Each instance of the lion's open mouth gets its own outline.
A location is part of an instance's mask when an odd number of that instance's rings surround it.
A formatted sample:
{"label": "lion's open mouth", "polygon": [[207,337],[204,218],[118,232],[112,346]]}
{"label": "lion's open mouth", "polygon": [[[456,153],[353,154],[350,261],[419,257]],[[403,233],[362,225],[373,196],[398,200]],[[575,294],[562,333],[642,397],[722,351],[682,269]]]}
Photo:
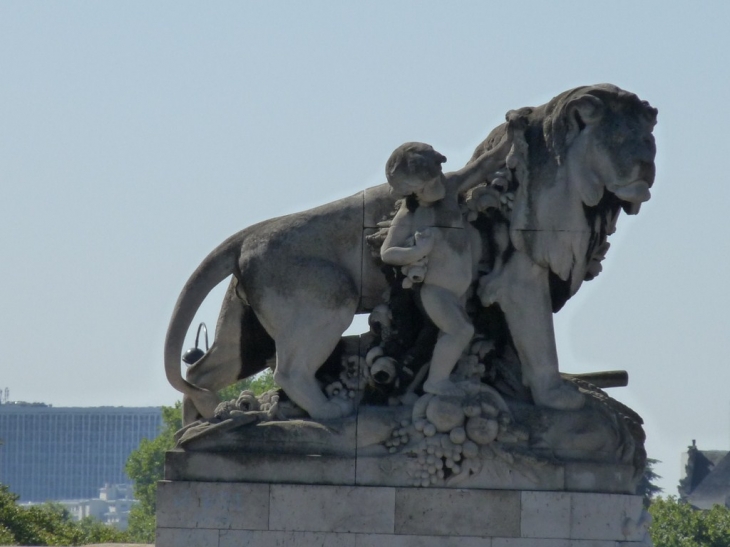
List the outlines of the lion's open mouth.
{"label": "lion's open mouth", "polygon": [[650,199],[651,195],[649,188],[649,183],[642,179],[639,179],[627,184],[617,185],[609,190],[622,200],[632,203],[642,203],[647,201]]}

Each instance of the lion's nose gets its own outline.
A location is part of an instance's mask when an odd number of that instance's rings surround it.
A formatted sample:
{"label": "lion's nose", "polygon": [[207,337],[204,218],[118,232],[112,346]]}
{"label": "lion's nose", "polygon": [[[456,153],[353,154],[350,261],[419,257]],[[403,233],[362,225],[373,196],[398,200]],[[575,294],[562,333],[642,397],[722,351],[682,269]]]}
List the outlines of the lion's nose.
{"label": "lion's nose", "polygon": [[656,146],[654,137],[651,135],[644,137],[642,142],[644,153],[640,159],[649,162],[653,162],[656,154]]}
{"label": "lion's nose", "polygon": [[655,178],[655,165],[653,161],[653,154],[652,156],[652,161],[642,162],[640,170],[640,179],[646,181],[650,187],[653,183]]}

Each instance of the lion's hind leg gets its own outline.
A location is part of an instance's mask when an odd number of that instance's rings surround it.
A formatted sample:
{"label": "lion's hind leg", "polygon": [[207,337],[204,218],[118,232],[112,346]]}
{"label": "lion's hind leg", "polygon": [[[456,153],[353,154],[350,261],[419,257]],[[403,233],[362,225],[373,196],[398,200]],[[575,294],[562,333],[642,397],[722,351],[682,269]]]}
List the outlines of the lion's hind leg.
{"label": "lion's hind leg", "polygon": [[[268,358],[273,356],[273,341],[264,330],[250,307],[239,299],[235,293],[236,283],[235,278],[227,290],[216,327],[214,343],[204,356],[187,369],[186,379],[193,384],[208,390],[214,393],[234,383],[240,379],[248,377],[264,369]],[[203,417],[210,418],[214,409],[209,409],[205,412],[197,408],[190,397],[183,396],[183,424],[186,425]]]}
{"label": "lion's hind leg", "polygon": [[297,321],[297,326],[282,337],[276,339],[276,367],[274,379],[294,402],[307,411],[313,419],[323,420],[340,418],[352,412],[352,405],[344,400],[328,400],[324,394],[315,377],[316,372],[334,350],[344,331],[352,321],[355,309],[354,304],[351,308],[334,310],[324,308],[311,310]]}
{"label": "lion's hind leg", "polygon": [[[218,345],[215,341],[210,350],[188,369],[186,376],[187,380],[214,393],[237,381],[241,366],[239,352],[226,351],[225,344]],[[182,410],[183,426],[204,417],[189,397],[184,396]],[[204,416],[208,418],[213,416]]]}
{"label": "lion's hind leg", "polygon": [[306,411],[314,419],[323,420],[340,418],[352,412],[352,404],[343,400],[328,400],[315,377],[316,372],[331,354],[354,317],[357,303],[356,294],[339,301],[339,306],[333,307],[323,305],[310,294],[300,293],[283,298],[271,295],[267,303],[266,310],[256,310],[261,322],[276,342],[276,364],[274,380],[294,402]]}

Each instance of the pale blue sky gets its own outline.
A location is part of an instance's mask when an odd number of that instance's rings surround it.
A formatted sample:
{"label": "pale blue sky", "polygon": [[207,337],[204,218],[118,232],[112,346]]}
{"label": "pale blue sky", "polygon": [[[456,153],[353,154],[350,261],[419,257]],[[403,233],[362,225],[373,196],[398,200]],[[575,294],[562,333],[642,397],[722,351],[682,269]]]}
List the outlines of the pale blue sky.
{"label": "pale blue sky", "polygon": [[[458,169],[508,109],[542,103],[576,85],[610,82],[634,92],[659,108],[657,176],[652,199],[637,218],[622,217],[601,276],[587,285],[556,317],[561,368],[570,372],[628,369],[631,386],[610,393],[645,416],[650,456],[664,461],[659,468],[667,493],[676,493],[680,453],[695,437],[702,448],[730,449],[729,223],[730,187],[724,161],[730,157],[728,2],[372,2],[46,2],[0,1],[0,345],[0,388],[10,387],[11,399],[66,405],[169,405],[179,397],[164,379],[161,355],[167,321],[181,287],[201,259],[228,235],[260,220],[314,206],[383,182],[383,165],[392,149],[409,139],[431,143],[449,158],[447,168]],[[219,286],[200,311],[199,318],[214,326],[223,291]]]}

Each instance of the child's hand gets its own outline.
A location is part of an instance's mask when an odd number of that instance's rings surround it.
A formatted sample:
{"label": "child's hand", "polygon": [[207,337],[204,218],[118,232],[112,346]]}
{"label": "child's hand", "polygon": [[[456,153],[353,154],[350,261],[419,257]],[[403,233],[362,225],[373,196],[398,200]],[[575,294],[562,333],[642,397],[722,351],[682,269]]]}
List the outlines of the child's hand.
{"label": "child's hand", "polygon": [[525,131],[528,127],[529,123],[528,118],[522,110],[525,110],[523,109],[519,110],[512,110],[508,111],[505,117],[508,125],[507,129],[509,134],[513,134],[517,131]]}
{"label": "child's hand", "polygon": [[507,131],[506,136],[512,144],[506,158],[506,165],[508,169],[515,169],[520,161],[519,156],[525,157],[527,152],[527,145],[524,135],[529,125],[528,117],[525,113],[526,109],[522,109],[515,111],[509,111],[506,116],[507,124]]}
{"label": "child's hand", "polygon": [[528,119],[521,111],[510,110],[505,116],[507,123],[506,130],[501,140],[494,148],[498,155],[505,157],[507,156],[511,149],[515,139],[515,134],[521,134],[526,130],[529,124]]}
{"label": "child's hand", "polygon": [[431,228],[427,228],[422,231],[418,231],[414,234],[415,238],[415,246],[420,249],[427,253],[431,251],[434,245],[435,241],[435,231]]}
{"label": "child's hand", "polygon": [[470,214],[467,220],[476,220],[478,213],[482,213],[491,208],[496,209],[500,209],[500,200],[501,194],[500,189],[493,186],[479,185],[468,192],[465,199],[465,203]]}

